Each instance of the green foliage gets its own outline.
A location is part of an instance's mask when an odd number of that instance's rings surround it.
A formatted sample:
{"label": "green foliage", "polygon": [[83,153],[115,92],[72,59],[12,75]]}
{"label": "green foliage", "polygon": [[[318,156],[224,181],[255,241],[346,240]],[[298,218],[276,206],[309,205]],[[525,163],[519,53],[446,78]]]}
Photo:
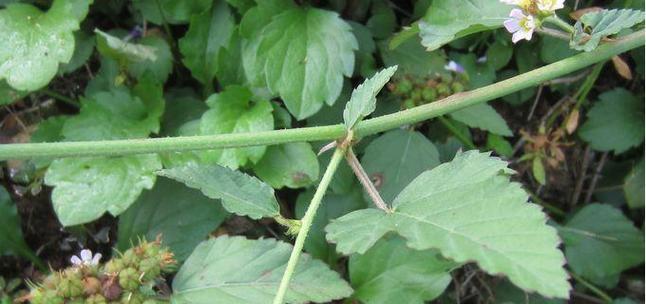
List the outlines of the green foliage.
{"label": "green foliage", "polygon": [[629,207],[632,208],[644,208],[644,198],[645,170],[644,161],[643,159],[634,167],[626,178],[623,186],[623,190]]}
{"label": "green foliage", "polygon": [[44,13],[32,5],[18,3],[9,5],[4,9],[0,10],[0,41],[3,41],[3,46],[0,50],[0,80],[5,79],[9,85],[18,90],[25,91],[32,91],[43,87],[56,75],[60,63],[66,63],[70,61],[74,53],[75,45],[73,32],[79,29],[79,24],[87,14],[91,0],[55,0],[48,11]]}
{"label": "green foliage", "polygon": [[565,244],[565,252],[569,265],[574,272],[594,282],[602,281],[606,278],[619,275],[622,271],[644,263],[644,233],[638,229],[617,209],[611,206],[599,204],[592,204],[584,207],[579,211],[563,226],[558,228]]}
{"label": "green foliage", "polygon": [[158,172],[159,175],[174,179],[185,184],[191,188],[199,189],[205,195],[213,199],[221,199],[223,207],[228,211],[243,216],[248,216],[254,219],[259,219],[263,217],[273,217],[279,215],[279,207],[274,194],[274,190],[268,185],[253,177],[240,172],[216,165],[200,166],[192,164],[182,167],[178,167],[162,170]]}
{"label": "green foliage", "polygon": [[588,120],[579,128],[579,136],[590,144],[593,149],[603,151],[613,151],[618,154],[626,151],[632,147],[639,145],[644,141],[644,104],[628,91],[624,89],[616,89],[604,93],[599,96],[599,101],[596,102],[587,114]]}
{"label": "green foliage", "polygon": [[[243,237],[230,237],[224,236],[201,243],[180,269],[173,282],[173,303],[256,303],[261,304],[270,303],[277,289],[291,250],[291,245],[271,239],[248,240]],[[286,295],[286,301],[290,303],[306,303],[310,302],[321,303],[349,296],[352,292],[350,286],[335,272],[330,270],[321,262],[306,255],[300,258],[296,271]]]}
{"label": "green foliage", "polygon": [[319,178],[319,164],[316,155],[309,143],[289,143],[287,144],[277,145],[268,147],[263,157],[258,163],[254,165],[254,172],[263,180],[277,190],[283,187],[294,188],[299,188],[309,186]]}
{"label": "green foliage", "polygon": [[450,117],[469,126],[470,127],[477,128],[491,132],[491,133],[503,136],[513,136],[512,132],[507,125],[506,121],[496,111],[493,107],[485,103],[474,105],[451,113]]}
{"label": "green foliage", "polygon": [[[336,14],[329,11],[308,7],[297,7],[288,0],[277,0],[273,1],[264,1],[247,12],[242,20],[240,31],[243,38],[242,51],[244,67],[247,77],[253,85],[267,87],[270,91],[283,99],[290,113],[300,120],[315,114],[325,103],[332,104],[340,94],[344,76],[351,77],[354,66],[354,50],[358,48],[356,40],[352,34],[351,27]],[[314,78],[317,81],[307,81]]]}
{"label": "green foliage", "polygon": [[0,229],[0,256],[11,254],[15,254],[32,258],[33,254],[23,238],[20,222],[16,207],[9,194],[4,187],[0,186],[0,222],[3,223]]}
{"label": "green foliage", "polygon": [[134,0],[133,5],[143,16],[148,21],[158,24],[169,23],[176,24],[187,23],[192,15],[209,10],[213,1],[209,0],[185,0],[181,1],[169,0]]}
{"label": "green foliage", "polygon": [[119,217],[118,232],[116,249],[123,252],[135,244],[138,239],[145,239],[152,240],[160,236],[163,243],[171,250],[178,261],[184,261],[192,251],[207,235],[221,224],[227,216],[227,212],[221,207],[220,203],[204,196],[198,191],[187,187],[179,183],[161,177],[152,189],[144,192],[133,205]]}
{"label": "green foliage", "polygon": [[628,29],[639,23],[644,22],[644,12],[642,11],[627,9],[620,10],[615,9],[611,10],[604,10],[587,13],[580,18],[575,25],[575,31],[569,46],[577,50],[583,50],[587,52],[594,50],[598,45],[602,38],[619,33],[622,29]]}
{"label": "green foliage", "polygon": [[458,154],[453,161],[421,174],[406,187],[394,200],[392,214],[380,210],[368,209],[353,212],[334,221],[326,227],[328,240],[337,243],[337,249],[346,254],[355,252],[364,253],[389,231],[394,231],[407,239],[407,246],[419,250],[436,248],[445,256],[459,263],[475,260],[483,270],[493,274],[504,273],[515,284],[523,289],[535,291],[549,297],[568,298],[569,286],[566,273],[562,267],[564,260],[562,253],[556,248],[559,240],[555,230],[545,224],[545,216],[537,206],[527,203],[527,195],[518,184],[509,182],[509,175],[514,172],[506,167],[506,163],[487,154],[472,151]]}
{"label": "green foliage", "polygon": [[353,91],[351,97],[344,110],[343,115],[345,125],[347,130],[352,130],[356,124],[375,110],[377,101],[376,96],[391,78],[397,70],[397,66],[393,66],[378,72],[371,78],[366,80]]}

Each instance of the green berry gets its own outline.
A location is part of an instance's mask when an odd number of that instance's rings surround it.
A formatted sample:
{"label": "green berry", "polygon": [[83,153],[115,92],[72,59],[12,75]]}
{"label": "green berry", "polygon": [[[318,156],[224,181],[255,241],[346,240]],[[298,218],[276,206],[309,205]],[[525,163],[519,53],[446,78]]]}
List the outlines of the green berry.
{"label": "green berry", "polygon": [[423,100],[427,102],[432,102],[436,100],[437,96],[437,92],[435,89],[428,87],[427,87],[423,89],[422,94]]}
{"label": "green berry", "polygon": [[121,298],[121,303],[126,304],[143,304],[143,303],[146,299],[145,300],[145,296],[138,292],[134,291],[135,292],[128,292],[123,294]]}
{"label": "green berry", "polygon": [[140,285],[139,278],[139,273],[136,269],[132,268],[124,268],[119,274],[119,284],[124,290],[128,290],[133,291],[138,289]]}
{"label": "green berry", "polygon": [[407,98],[409,99],[404,100],[404,101],[403,105],[405,109],[407,109],[415,107],[415,103],[413,99]]}
{"label": "green berry", "polygon": [[87,298],[85,303],[88,304],[106,304],[108,303],[106,299],[106,298],[99,294],[97,294]]}
{"label": "green berry", "polygon": [[459,82],[454,82],[451,84],[451,88],[453,92],[453,93],[457,93],[462,92],[466,89],[465,88],[463,84]]}
{"label": "green berry", "polygon": [[439,83],[436,88],[438,95],[442,96],[446,96],[451,95],[451,91],[449,86],[446,83],[442,82],[443,83]]}
{"label": "green berry", "polygon": [[395,92],[396,94],[405,95],[409,94],[413,88],[413,85],[411,81],[407,79],[402,79],[397,85],[395,89]]}
{"label": "green berry", "polygon": [[422,100],[422,91],[420,89],[416,89],[412,91],[411,98],[416,101],[418,101]]}
{"label": "green berry", "polygon": [[61,281],[58,287],[57,286],[58,293],[61,297],[71,298],[79,296],[83,294],[83,285],[79,278],[69,277],[64,277]]}
{"label": "green berry", "polygon": [[142,281],[149,281],[159,276],[161,272],[159,259],[156,257],[151,257],[142,260],[139,266],[139,271],[143,274]]}
{"label": "green berry", "polygon": [[106,263],[104,267],[104,271],[110,273],[117,273],[121,271],[124,267],[124,263],[123,263],[122,259],[113,259]]}
{"label": "green berry", "polygon": [[440,75],[440,77],[442,82],[447,83],[449,83],[453,81],[453,78],[451,74],[447,73]]}

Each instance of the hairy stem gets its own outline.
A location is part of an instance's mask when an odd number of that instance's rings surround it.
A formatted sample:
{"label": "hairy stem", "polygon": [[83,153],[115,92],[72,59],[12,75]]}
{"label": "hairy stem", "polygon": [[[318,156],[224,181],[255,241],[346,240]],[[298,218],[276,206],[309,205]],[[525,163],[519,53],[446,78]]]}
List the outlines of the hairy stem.
{"label": "hairy stem", "polygon": [[[344,125],[280,130],[252,133],[227,134],[208,136],[177,137],[100,141],[69,142],[26,144],[10,144],[0,145],[0,160],[15,159],[27,159],[35,157],[50,157],[107,156],[199,150],[281,144],[280,143],[331,140],[343,137],[346,131]],[[568,58],[494,84],[470,91],[456,94],[439,101],[391,114],[371,119],[358,123],[355,129],[356,138],[415,123],[439,116],[480,103],[498,98],[520,90],[538,85],[546,81],[565,75],[637,47],[644,45],[644,29],[618,40],[602,44],[594,51],[581,53]]]}
{"label": "hairy stem", "polygon": [[363,168],[353,151],[352,148],[348,148],[346,155],[346,159],[356,176],[371,199],[376,206],[378,208],[388,213],[392,212],[388,206],[384,201],[375,187],[370,178]]}
{"label": "hairy stem", "polygon": [[275,304],[280,304],[284,303],[284,299],[289,283],[297,265],[298,260],[301,254],[308,233],[310,229],[318,208],[337,168],[344,156],[345,152],[345,146],[342,145],[337,147],[318,186],[314,195],[306,212],[301,220],[301,227],[295,241],[294,246],[289,259],[278,290],[273,302]]}

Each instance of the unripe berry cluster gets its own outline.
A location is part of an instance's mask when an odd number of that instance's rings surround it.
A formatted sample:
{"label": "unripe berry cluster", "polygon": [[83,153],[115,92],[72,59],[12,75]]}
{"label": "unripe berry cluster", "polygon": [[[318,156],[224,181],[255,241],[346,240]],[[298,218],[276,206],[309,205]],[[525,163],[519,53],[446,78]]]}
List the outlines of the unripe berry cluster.
{"label": "unripe berry cluster", "polygon": [[78,303],[95,304],[150,304],[167,303],[163,300],[159,300],[153,288],[158,280],[162,280],[161,274],[173,271],[176,265],[173,255],[167,248],[161,246],[161,242],[159,240],[152,242],[141,241],[139,245],[126,251],[118,257],[112,259],[104,265],[76,265],[63,270],[52,273],[44,279],[42,283],[33,287],[29,299],[33,304],[74,304]]}
{"label": "unripe berry cluster", "polygon": [[467,77],[463,74],[457,73],[448,73],[440,76],[428,77],[417,77],[408,75],[394,79],[391,83],[388,84],[388,89],[394,94],[400,97],[402,101],[402,108],[406,109],[433,102],[451,95],[457,93],[464,91],[468,81]]}

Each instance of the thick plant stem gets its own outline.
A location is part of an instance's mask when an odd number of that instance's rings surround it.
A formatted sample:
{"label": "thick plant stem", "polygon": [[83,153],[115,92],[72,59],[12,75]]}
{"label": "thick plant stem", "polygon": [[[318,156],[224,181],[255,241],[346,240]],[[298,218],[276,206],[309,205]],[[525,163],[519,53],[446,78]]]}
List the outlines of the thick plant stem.
{"label": "thick plant stem", "polygon": [[[271,145],[294,142],[332,140],[344,136],[346,131],[344,126],[340,124],[331,126],[280,130],[266,132],[227,134],[208,136],[177,137],[121,140],[24,144],[10,144],[0,145],[0,160],[15,159],[27,159],[37,157],[51,157],[108,156],[200,150],[252,146]],[[356,138],[415,123],[439,116],[480,103],[498,98],[520,90],[538,85],[544,82],[570,73],[593,64],[606,60],[616,55],[640,46],[644,45],[644,31],[641,30],[616,41],[604,43],[594,51],[581,53],[568,58],[494,84],[470,91],[456,94],[436,102],[395,113],[371,119],[358,123],[355,129]]]}
{"label": "thick plant stem", "polygon": [[346,159],[351,168],[369,196],[377,208],[389,213],[392,212],[388,205],[384,201],[375,187],[370,178],[361,165],[359,161],[353,151],[351,147],[346,151]]}
{"label": "thick plant stem", "polygon": [[343,160],[345,152],[345,148],[342,144],[340,147],[337,147],[331,159],[306,212],[301,220],[301,225],[300,230],[297,236],[286,268],[280,283],[278,291],[273,302],[275,304],[280,304],[284,303],[284,299],[289,283],[297,265],[300,256],[306,239],[319,206],[337,168],[340,162]]}
{"label": "thick plant stem", "polygon": [[570,24],[564,21],[557,16],[558,15],[553,15],[553,16],[546,18],[545,21],[555,25],[569,33],[573,33],[574,31],[574,27]]}

